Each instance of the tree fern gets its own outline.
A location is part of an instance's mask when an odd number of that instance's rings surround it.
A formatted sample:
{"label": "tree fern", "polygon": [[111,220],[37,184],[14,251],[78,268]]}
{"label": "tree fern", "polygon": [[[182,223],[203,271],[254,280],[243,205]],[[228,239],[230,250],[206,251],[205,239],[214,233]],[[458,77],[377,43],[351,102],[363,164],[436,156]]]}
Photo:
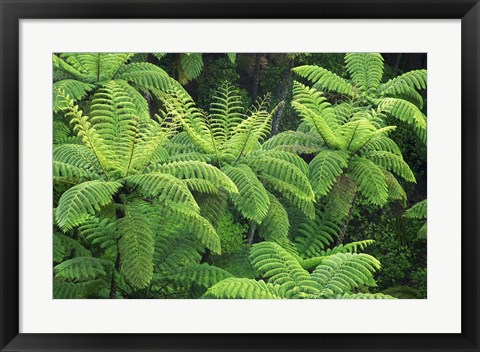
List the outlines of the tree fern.
{"label": "tree fern", "polygon": [[[316,66],[302,66],[294,68],[293,72],[312,83],[312,88],[322,92],[337,93],[340,97],[339,107],[343,102],[348,104],[352,102],[357,106],[356,110],[365,112],[375,110],[380,122],[385,121],[386,114],[412,125],[420,140],[426,143],[426,118],[421,110],[423,106],[423,97],[416,91],[426,89],[427,79],[427,70],[417,70],[411,71],[382,83],[382,79],[384,71],[383,58],[379,53],[346,53],[345,58],[346,69],[350,77],[350,80],[342,78],[324,68]],[[303,105],[302,107],[297,107],[301,116],[305,118],[309,114]],[[332,145],[330,140],[327,144]]]}

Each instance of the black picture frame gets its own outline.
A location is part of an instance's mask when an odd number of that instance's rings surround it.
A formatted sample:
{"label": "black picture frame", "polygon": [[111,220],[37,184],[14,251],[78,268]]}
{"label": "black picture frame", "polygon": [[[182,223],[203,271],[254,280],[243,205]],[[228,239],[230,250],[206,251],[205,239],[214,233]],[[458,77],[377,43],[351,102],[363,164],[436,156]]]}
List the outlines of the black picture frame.
{"label": "black picture frame", "polygon": [[[235,0],[124,0],[109,1],[69,0],[0,0],[1,23],[0,62],[1,85],[0,92],[0,227],[1,272],[0,281],[0,351],[162,351],[219,350],[252,351],[258,350],[305,351],[480,351],[479,334],[479,275],[478,202],[480,133],[479,128],[479,104],[480,6],[477,0]],[[462,306],[462,332],[458,334],[73,334],[19,334],[19,96],[19,20],[25,18],[53,19],[96,18],[106,19],[115,18],[308,18],[427,18],[448,18],[461,19],[462,105],[462,158],[461,162],[462,198],[462,258]]]}

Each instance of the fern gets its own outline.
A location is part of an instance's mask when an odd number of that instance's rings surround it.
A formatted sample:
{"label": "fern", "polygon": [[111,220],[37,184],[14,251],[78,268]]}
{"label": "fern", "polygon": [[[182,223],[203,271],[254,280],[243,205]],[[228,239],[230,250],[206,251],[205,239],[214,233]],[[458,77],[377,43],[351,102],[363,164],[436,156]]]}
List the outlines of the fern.
{"label": "fern", "polygon": [[319,90],[323,90],[331,92],[336,92],[347,96],[354,97],[355,93],[354,88],[349,82],[335,74],[323,68],[316,66],[312,66],[307,65],[294,68],[293,71],[298,74],[298,75],[307,79],[313,83],[313,88]]}
{"label": "fern", "polygon": [[373,278],[372,273],[380,268],[380,263],[373,257],[367,254],[345,253],[338,253],[327,258],[312,272],[312,279],[316,281],[322,288],[323,293],[327,295],[333,295],[351,291],[360,285],[371,286],[375,285]]}
{"label": "fern", "polygon": [[274,195],[269,194],[270,206],[267,214],[265,218],[261,223],[258,229],[259,235],[265,240],[279,243],[281,245],[288,241],[288,236],[290,225],[287,211]]}
{"label": "fern", "polygon": [[348,166],[348,160],[349,156],[348,153],[342,150],[326,150],[328,149],[320,151],[309,164],[310,174],[310,181],[315,194],[319,197],[327,195],[335,183],[339,176],[343,173],[343,169]]}
{"label": "fern", "polygon": [[54,267],[55,277],[65,279],[79,281],[84,281],[101,277],[106,275],[104,264],[105,262],[97,258],[91,257],[77,257],[62,262]]}
{"label": "fern", "polygon": [[351,177],[356,181],[359,191],[373,204],[381,206],[387,202],[388,198],[388,187],[381,169],[373,162],[368,159],[362,158],[357,158],[351,161],[351,167],[352,169],[350,173]]}
{"label": "fern", "polygon": [[55,214],[55,218],[58,225],[64,231],[68,230],[83,223],[92,215],[99,211],[104,206],[112,202],[112,195],[117,192],[121,185],[119,182],[106,182],[98,180],[84,182],[71,188],[61,195]]}
{"label": "fern", "polygon": [[228,278],[209,288],[203,296],[203,298],[232,299],[278,299],[282,298],[280,295],[276,294],[274,285],[266,284],[263,280],[257,281],[252,279],[240,278]]}
{"label": "fern", "polygon": [[233,182],[236,186],[239,192],[236,194],[232,195],[232,200],[235,205],[240,211],[245,218],[255,221],[257,223],[261,223],[267,215],[270,204],[268,193],[251,168],[243,164],[235,166],[224,166],[222,169],[225,173]]}
{"label": "fern", "polygon": [[154,246],[153,235],[149,227],[148,220],[142,217],[127,215],[119,221],[119,230],[120,238],[118,245],[121,261],[121,271],[130,285],[137,289],[146,287],[151,281],[153,273],[153,258]]}

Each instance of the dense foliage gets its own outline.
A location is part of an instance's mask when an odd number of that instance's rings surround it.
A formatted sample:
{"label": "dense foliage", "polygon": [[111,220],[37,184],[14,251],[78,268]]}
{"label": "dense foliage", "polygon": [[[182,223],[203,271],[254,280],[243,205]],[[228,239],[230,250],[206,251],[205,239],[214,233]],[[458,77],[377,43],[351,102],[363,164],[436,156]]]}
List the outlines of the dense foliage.
{"label": "dense foliage", "polygon": [[421,66],[397,76],[406,54],[397,56],[395,66],[386,64],[384,56],[376,53],[321,54],[163,54],[56,53],[53,57],[53,196],[54,200],[53,253],[54,298],[278,298],[342,299],[426,298],[426,138],[427,122],[425,111],[427,72]]}

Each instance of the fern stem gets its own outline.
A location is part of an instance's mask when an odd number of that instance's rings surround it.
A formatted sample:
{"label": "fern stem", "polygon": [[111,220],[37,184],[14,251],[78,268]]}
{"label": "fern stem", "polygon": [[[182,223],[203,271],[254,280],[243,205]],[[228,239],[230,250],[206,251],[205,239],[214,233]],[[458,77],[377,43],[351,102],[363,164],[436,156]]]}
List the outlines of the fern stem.
{"label": "fern stem", "polygon": [[109,298],[112,299],[116,298],[117,283],[115,279],[115,273],[119,271],[121,262],[120,261],[120,253],[118,247],[118,243],[117,246],[117,255],[116,257],[114,270],[112,274],[111,284],[110,289]]}
{"label": "fern stem", "polygon": [[255,231],[257,227],[256,223],[252,221],[249,226],[248,240],[248,244],[252,244],[254,240]]}

